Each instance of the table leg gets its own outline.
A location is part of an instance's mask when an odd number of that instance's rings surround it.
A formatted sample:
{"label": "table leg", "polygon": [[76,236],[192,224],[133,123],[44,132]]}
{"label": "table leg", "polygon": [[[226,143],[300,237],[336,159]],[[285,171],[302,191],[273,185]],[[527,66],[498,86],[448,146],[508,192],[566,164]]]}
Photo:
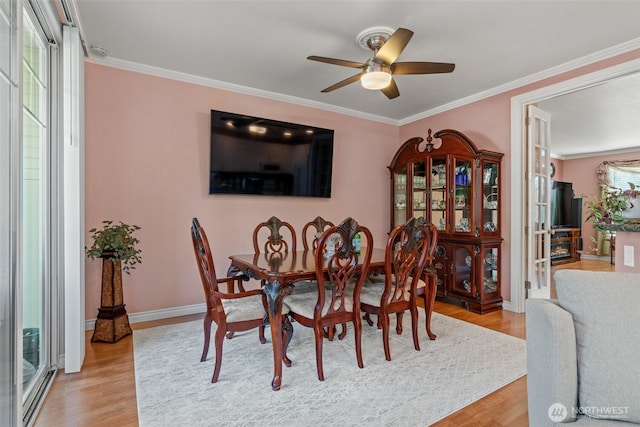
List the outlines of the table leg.
{"label": "table leg", "polygon": [[278,279],[270,281],[266,281],[262,289],[265,293],[267,298],[269,319],[272,339],[274,360],[274,376],[272,382],[272,388],[275,392],[280,389],[282,378],[283,346],[282,313],[282,304],[283,298],[291,292],[291,285],[282,285]]}

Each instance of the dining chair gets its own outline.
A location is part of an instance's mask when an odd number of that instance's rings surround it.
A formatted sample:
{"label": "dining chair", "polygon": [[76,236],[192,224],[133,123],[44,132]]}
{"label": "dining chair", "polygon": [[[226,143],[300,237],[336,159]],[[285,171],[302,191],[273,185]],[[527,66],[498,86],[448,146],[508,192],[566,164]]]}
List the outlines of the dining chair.
{"label": "dining chair", "polygon": [[[297,248],[297,239],[295,229],[290,223],[281,221],[278,217],[272,216],[268,220],[257,225],[254,230],[253,235],[253,244],[255,253],[279,253],[296,252]],[[288,230],[289,236],[283,236],[280,231],[284,229]],[[266,238],[263,244],[260,241],[266,234]]]}
{"label": "dining chair", "polygon": [[[314,255],[317,248],[319,238],[326,228],[335,226],[332,222],[328,221],[318,215],[314,220],[305,224],[302,230],[301,237],[305,254],[305,258],[306,260],[306,255],[310,250]],[[314,280],[304,280],[295,282],[291,293],[309,292],[315,291],[317,287],[317,282]]]}
{"label": "dining chair", "polygon": [[[264,344],[266,340],[264,330],[268,321],[266,295],[259,289],[229,293],[223,293],[219,291],[219,284],[233,281],[242,280],[238,277],[217,278],[210,248],[207,237],[197,218],[192,218],[191,232],[194,251],[205,296],[206,310],[203,323],[204,329],[204,346],[200,361],[204,362],[207,358],[210,343],[212,322],[216,322],[215,340],[215,366],[211,383],[216,383],[220,372],[224,339],[225,335],[230,339],[234,332],[247,331],[258,327],[260,342]],[[286,350],[293,332],[287,316],[283,316],[283,362],[290,367],[291,363],[286,354]],[[289,311],[287,306],[283,304],[283,314]]]}
{"label": "dining chair", "polygon": [[[389,233],[385,249],[385,258],[384,275],[378,276],[380,280],[363,286],[361,293],[361,310],[366,313],[365,318],[369,325],[374,325],[370,318],[370,314],[378,315],[378,327],[382,329],[382,338],[386,360],[391,360],[389,342],[390,314],[396,313],[396,334],[402,334],[402,321],[404,312],[408,310],[411,314],[411,320],[414,346],[416,350],[420,350],[417,331],[418,319],[418,311],[417,298],[424,298],[425,310],[427,317],[427,332],[430,339],[435,339],[435,335],[431,333],[429,320],[435,297],[435,278],[432,272],[425,273],[425,268],[433,261],[437,232],[435,226],[422,218],[413,218],[406,223],[396,227]],[[429,281],[429,286],[422,278],[423,276]]]}
{"label": "dining chair", "polygon": [[[327,221],[323,217],[317,216],[314,220],[309,222],[305,224],[302,230],[302,236],[303,247],[306,252],[310,249],[315,250],[317,247],[318,239],[322,232],[324,232],[326,228],[334,226],[333,222]],[[311,240],[309,235],[309,231],[313,232],[313,237]],[[308,244],[310,240],[311,244]]]}
{"label": "dining chair", "polygon": [[[322,353],[325,330],[330,330],[337,325],[352,322],[354,330],[356,355],[358,366],[363,369],[361,341],[362,329],[360,307],[360,291],[370,264],[373,245],[373,238],[368,228],[360,225],[352,218],[347,218],[337,226],[333,226],[324,231],[319,239],[315,256],[317,292],[293,293],[287,297],[286,302],[290,310],[290,316],[302,326],[314,328],[317,372],[319,380],[324,381]],[[357,232],[364,236],[364,244],[360,253],[356,251],[352,241]]]}

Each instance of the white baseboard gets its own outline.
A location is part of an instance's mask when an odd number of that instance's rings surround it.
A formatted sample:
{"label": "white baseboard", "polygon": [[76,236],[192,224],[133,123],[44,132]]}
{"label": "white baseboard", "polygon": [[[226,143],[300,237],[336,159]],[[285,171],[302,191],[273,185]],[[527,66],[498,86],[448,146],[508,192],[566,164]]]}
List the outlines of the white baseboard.
{"label": "white baseboard", "polygon": [[[149,311],[136,313],[128,313],[129,321],[132,324],[149,321],[169,318],[187,315],[203,313],[206,311],[206,304],[202,303],[203,304],[197,304]],[[94,329],[96,318],[85,320],[85,330],[89,330]]]}
{"label": "white baseboard", "polygon": [[581,254],[580,259],[583,260],[590,260],[603,261],[610,262],[610,258],[611,259],[609,255],[604,256],[600,256],[587,254]]}
{"label": "white baseboard", "polygon": [[503,301],[502,308],[505,310],[513,312],[517,312],[513,304],[509,301]]}

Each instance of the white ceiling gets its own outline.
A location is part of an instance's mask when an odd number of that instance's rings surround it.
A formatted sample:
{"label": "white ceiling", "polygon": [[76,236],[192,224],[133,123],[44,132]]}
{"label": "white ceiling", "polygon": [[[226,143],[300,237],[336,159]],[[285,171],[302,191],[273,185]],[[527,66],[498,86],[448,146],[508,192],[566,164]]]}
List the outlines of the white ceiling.
{"label": "white ceiling", "polygon": [[595,153],[609,152],[634,148],[640,150],[640,72],[636,74],[619,78],[596,86],[546,100],[539,103],[539,107],[551,115],[551,146],[553,154],[561,158],[572,158]]}
{"label": "white ceiling", "polygon": [[[198,77],[213,85],[357,115],[395,124],[407,123],[445,106],[508,86],[604,51],[627,50],[640,47],[640,1],[512,0],[489,1],[311,0],[276,1],[272,0],[69,0],[76,11],[78,24],[89,55],[98,62],[137,69],[145,67]],[[354,74],[354,69],[306,60],[307,55],[315,55],[364,62],[372,55],[357,44],[356,37],[361,31],[374,26],[410,28],[415,34],[397,61],[427,61],[456,63],[454,73],[395,77],[401,96],[391,101],[378,91],[366,91],[357,82],[327,94],[321,90]],[[552,114],[552,129],[558,128],[576,107],[562,107],[563,99],[545,100],[545,106]],[[640,118],[640,90],[637,82],[630,87],[632,97],[624,101],[625,110]],[[587,127],[594,121],[582,111],[577,120],[588,136],[596,134]],[[107,50],[107,57],[101,58],[90,51],[93,45]],[[593,113],[613,113],[620,102]],[[572,139],[584,145],[585,135],[573,135]],[[603,107],[603,102],[579,103]],[[640,145],[636,126],[635,145]]]}

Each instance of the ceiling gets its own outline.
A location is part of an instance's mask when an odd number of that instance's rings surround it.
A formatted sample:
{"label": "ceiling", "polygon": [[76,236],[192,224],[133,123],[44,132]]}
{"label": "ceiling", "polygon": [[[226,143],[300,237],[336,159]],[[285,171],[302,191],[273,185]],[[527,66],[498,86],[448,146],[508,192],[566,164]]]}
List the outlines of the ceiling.
{"label": "ceiling", "polygon": [[[580,59],[622,46],[627,49],[640,47],[640,1],[511,0],[489,1],[421,1],[381,0],[359,1],[320,0],[207,0],[68,0],[73,7],[86,50],[96,62],[137,69],[151,69],[182,76],[194,76],[211,85],[360,116],[389,123],[402,124],[427,116],[429,112],[487,93],[495,93],[514,84],[532,81],[532,77]],[[456,63],[456,69],[450,74],[396,76],[400,97],[390,100],[378,91],[366,90],[357,82],[329,93],[320,93],[323,89],[354,74],[354,69],[306,60],[307,56],[314,55],[364,62],[373,54],[357,44],[356,38],[361,31],[374,26],[411,29],[415,34],[397,61],[427,61]],[[558,97],[546,106],[552,114],[553,129],[558,128],[569,113],[555,113],[564,110]],[[633,83],[630,89],[636,98],[625,101],[626,109],[635,108],[635,118],[640,117],[639,84]],[[584,131],[594,121],[583,113],[577,117]],[[106,50],[106,56],[96,56],[94,47]],[[598,99],[586,105],[603,105]],[[584,143],[585,137],[581,135],[573,138]],[[604,112],[618,111],[610,106]],[[640,145],[636,132],[635,145]]]}

